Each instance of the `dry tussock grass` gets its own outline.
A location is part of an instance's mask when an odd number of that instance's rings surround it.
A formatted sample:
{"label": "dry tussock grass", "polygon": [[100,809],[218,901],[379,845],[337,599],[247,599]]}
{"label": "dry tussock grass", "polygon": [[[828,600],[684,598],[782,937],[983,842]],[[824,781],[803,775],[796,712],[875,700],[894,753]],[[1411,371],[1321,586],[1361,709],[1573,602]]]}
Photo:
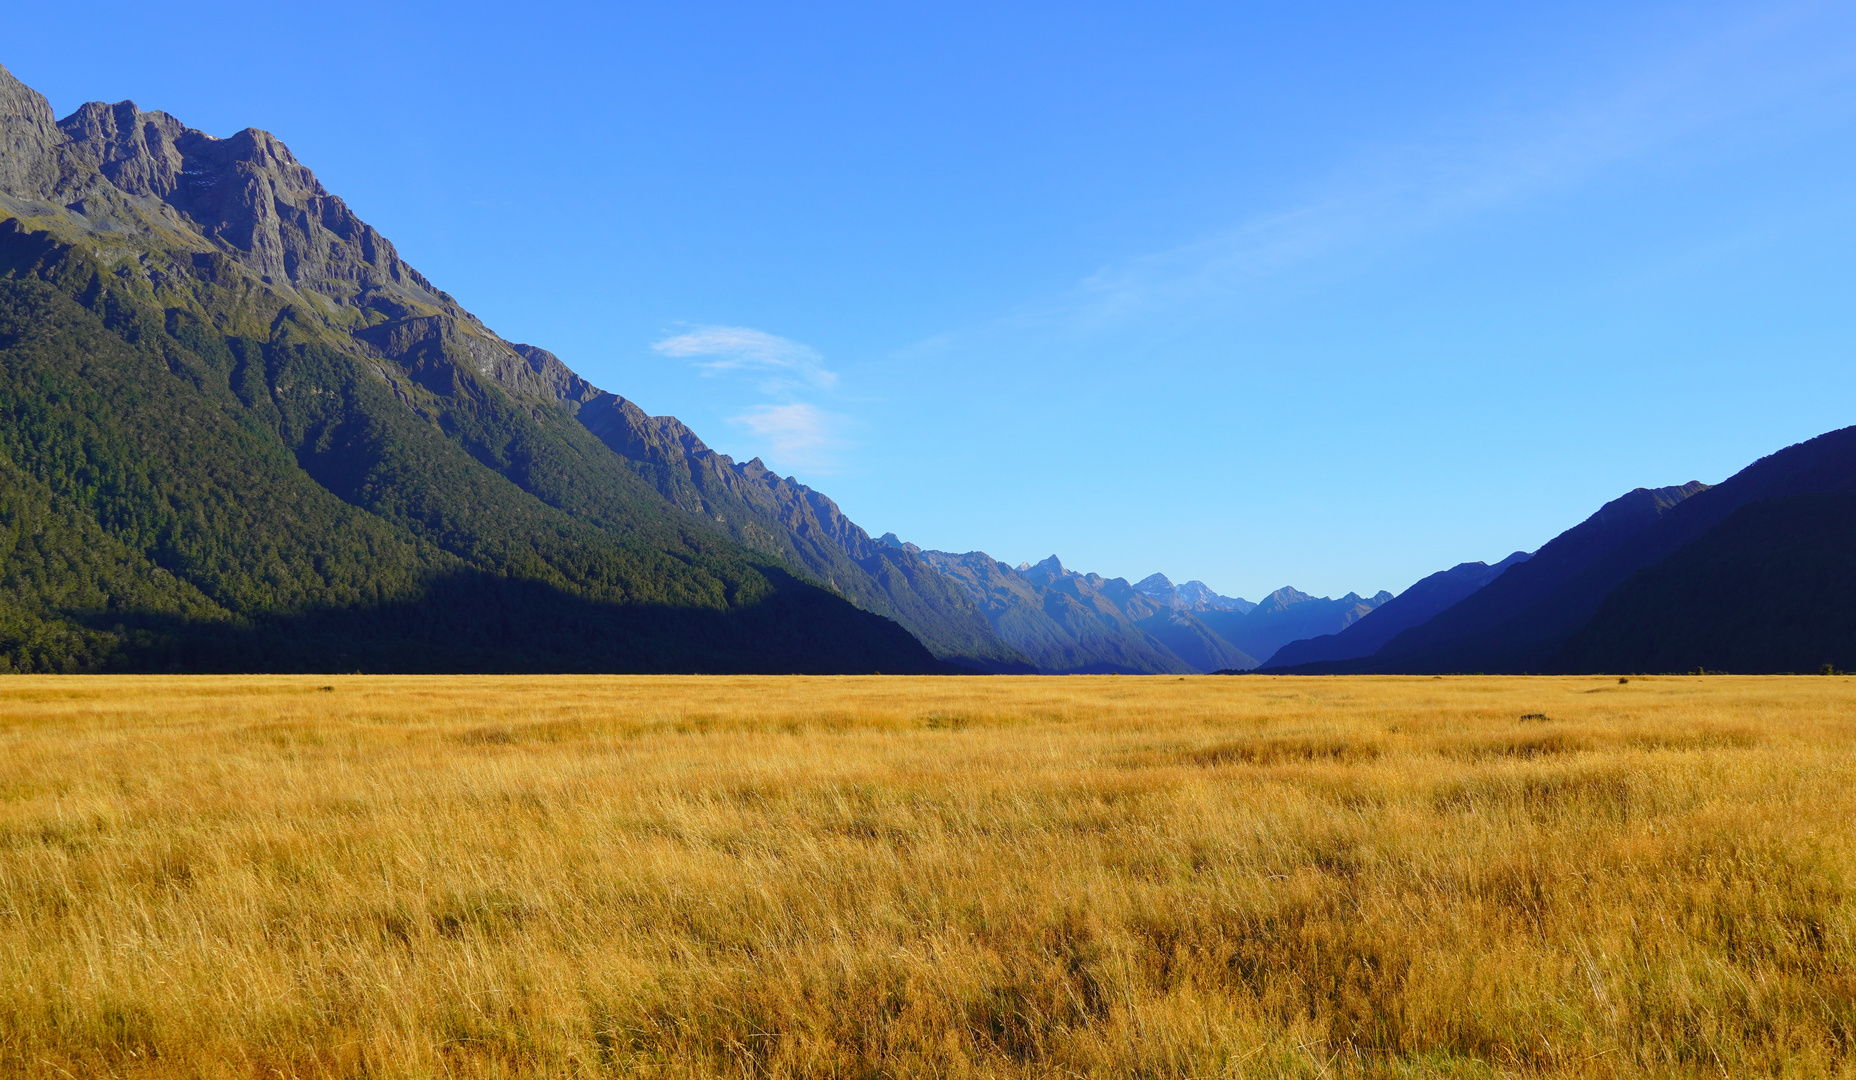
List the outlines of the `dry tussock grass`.
{"label": "dry tussock grass", "polygon": [[1306,1076],[1847,1076],[1856,1057],[1856,952],[1852,952],[1856,688],[1845,678],[1456,679],[12,678],[0,684],[0,1073],[10,1076]]}

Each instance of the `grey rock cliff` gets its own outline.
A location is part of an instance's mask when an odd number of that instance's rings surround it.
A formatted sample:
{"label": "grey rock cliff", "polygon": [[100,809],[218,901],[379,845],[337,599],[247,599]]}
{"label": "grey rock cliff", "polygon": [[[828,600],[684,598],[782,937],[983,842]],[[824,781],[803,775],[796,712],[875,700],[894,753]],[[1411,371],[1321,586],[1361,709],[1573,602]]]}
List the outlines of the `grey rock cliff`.
{"label": "grey rock cliff", "polygon": [[16,194],[27,198],[48,196],[55,187],[59,177],[57,149],[64,140],[48,102],[43,97],[20,82],[4,69],[0,67],[0,194]]}

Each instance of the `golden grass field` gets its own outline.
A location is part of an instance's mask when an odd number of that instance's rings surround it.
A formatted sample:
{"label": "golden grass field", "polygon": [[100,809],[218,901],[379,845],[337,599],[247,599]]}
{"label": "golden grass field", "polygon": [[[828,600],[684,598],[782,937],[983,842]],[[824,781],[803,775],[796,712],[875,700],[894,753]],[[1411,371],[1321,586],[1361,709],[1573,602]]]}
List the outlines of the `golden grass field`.
{"label": "golden grass field", "polygon": [[1470,678],[507,678],[327,677],[9,677],[0,682],[0,1077],[273,1077],[712,1076],[843,1077],[1843,1076],[1856,1074],[1856,682],[1838,677]]}

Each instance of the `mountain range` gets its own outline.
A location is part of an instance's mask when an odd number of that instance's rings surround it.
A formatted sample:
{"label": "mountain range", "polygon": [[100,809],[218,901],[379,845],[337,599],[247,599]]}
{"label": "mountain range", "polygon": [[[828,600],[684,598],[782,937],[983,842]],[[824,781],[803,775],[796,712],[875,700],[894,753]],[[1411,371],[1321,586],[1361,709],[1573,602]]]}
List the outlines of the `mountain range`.
{"label": "mountain range", "polygon": [[982,552],[925,551],[890,534],[874,539],[820,491],[710,449],[688,426],[592,385],[545,348],[505,340],[416,270],[269,134],[252,128],[221,140],[130,103],[88,104],[57,120],[45,99],[0,69],[0,671],[185,670],[881,672],[1326,672],[1802,670],[1856,665],[1850,544],[1856,501],[1856,428],[1831,433],[1767,457],[1721,484],[1632,490],[1532,554],[1441,570],[1401,593],[1323,598],[1284,587],[1255,603],[1155,574],[1136,582],[1068,570],[1056,557],[1013,567]]}
{"label": "mountain range", "polygon": [[[1195,671],[1256,662],[1191,616],[1194,601],[1159,600],[1060,570],[1023,587],[1070,597],[1068,649],[1050,650],[1036,633],[1004,635],[967,582],[910,546],[875,541],[818,490],[710,449],[688,426],[592,385],[545,348],[505,340],[411,266],[273,137],[254,128],[220,140],[132,103],[87,104],[58,121],[43,98],[0,69],[0,411],[0,505],[12,537],[0,561],[0,663],[14,670],[330,670]],[[1185,592],[1218,609],[1216,596],[1195,582]]]}
{"label": "mountain range", "polygon": [[0,658],[14,670],[186,669],[856,671],[1030,670],[959,591],[923,564],[871,544],[827,500],[760,467],[715,455],[672,420],[644,417],[632,404],[590,385],[546,351],[505,341],[415,270],[268,134],[253,129],[219,140],[131,103],[87,105],[56,121],[44,99],[0,69],[0,433],[0,507],[7,516],[0,614]]}
{"label": "mountain range", "polygon": [[1219,595],[1197,580],[1176,587],[1163,574],[1154,574],[1131,586],[1125,579],[1067,570],[1057,556],[1013,567],[983,552],[954,553],[921,549],[889,533],[882,541],[918,555],[967,589],[1001,639],[1024,654],[1041,672],[1154,674],[1247,670],[1298,634],[1337,632],[1392,597],[1384,591],[1367,600],[1350,593],[1339,600],[1313,597],[1291,588],[1277,590],[1260,603]]}

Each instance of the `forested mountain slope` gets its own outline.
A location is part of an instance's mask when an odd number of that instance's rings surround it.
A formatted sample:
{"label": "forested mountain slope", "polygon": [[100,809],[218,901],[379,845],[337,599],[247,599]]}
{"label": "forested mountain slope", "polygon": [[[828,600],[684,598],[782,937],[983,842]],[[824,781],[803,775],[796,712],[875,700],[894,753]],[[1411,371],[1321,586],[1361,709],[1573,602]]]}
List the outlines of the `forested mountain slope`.
{"label": "forested mountain slope", "polygon": [[1639,488],[1607,503],[1591,516],[1541,547],[1535,554],[1424,623],[1395,635],[1372,656],[1312,670],[1358,670],[1399,673],[1539,671],[1568,635],[1590,618],[1606,594],[1636,567],[1619,571],[1617,561],[1641,550],[1642,537],[1668,513],[1688,499],[1708,490],[1704,483],[1651,489]]}
{"label": "forested mountain slope", "polygon": [[0,577],[11,584],[0,612],[0,655],[12,669],[800,671],[943,670],[909,633],[670,503],[575,418],[576,407],[601,395],[553,358],[518,352],[418,274],[266,133],[250,130],[220,141],[129,104],[86,106],[57,123],[43,99],[0,70],[0,456]]}
{"label": "forested mountain slope", "polygon": [[[968,669],[1028,673],[1035,670],[1023,653],[1000,638],[970,595],[909,549],[875,541],[822,493],[768,470],[758,458],[741,464],[707,447],[697,435],[674,417],[651,417],[630,401],[612,394],[601,394],[578,406],[578,419],[667,500],[714,523],[738,542],[805,570],[866,609],[895,618],[940,657]],[[530,356],[540,351],[517,345]]]}
{"label": "forested mountain slope", "polygon": [[1754,674],[1856,669],[1856,495],[1842,493],[1793,496],[1747,503],[1695,541],[1629,579],[1606,599],[1596,616],[1568,641],[1548,666],[1559,671],[1659,672],[1704,670]]}

